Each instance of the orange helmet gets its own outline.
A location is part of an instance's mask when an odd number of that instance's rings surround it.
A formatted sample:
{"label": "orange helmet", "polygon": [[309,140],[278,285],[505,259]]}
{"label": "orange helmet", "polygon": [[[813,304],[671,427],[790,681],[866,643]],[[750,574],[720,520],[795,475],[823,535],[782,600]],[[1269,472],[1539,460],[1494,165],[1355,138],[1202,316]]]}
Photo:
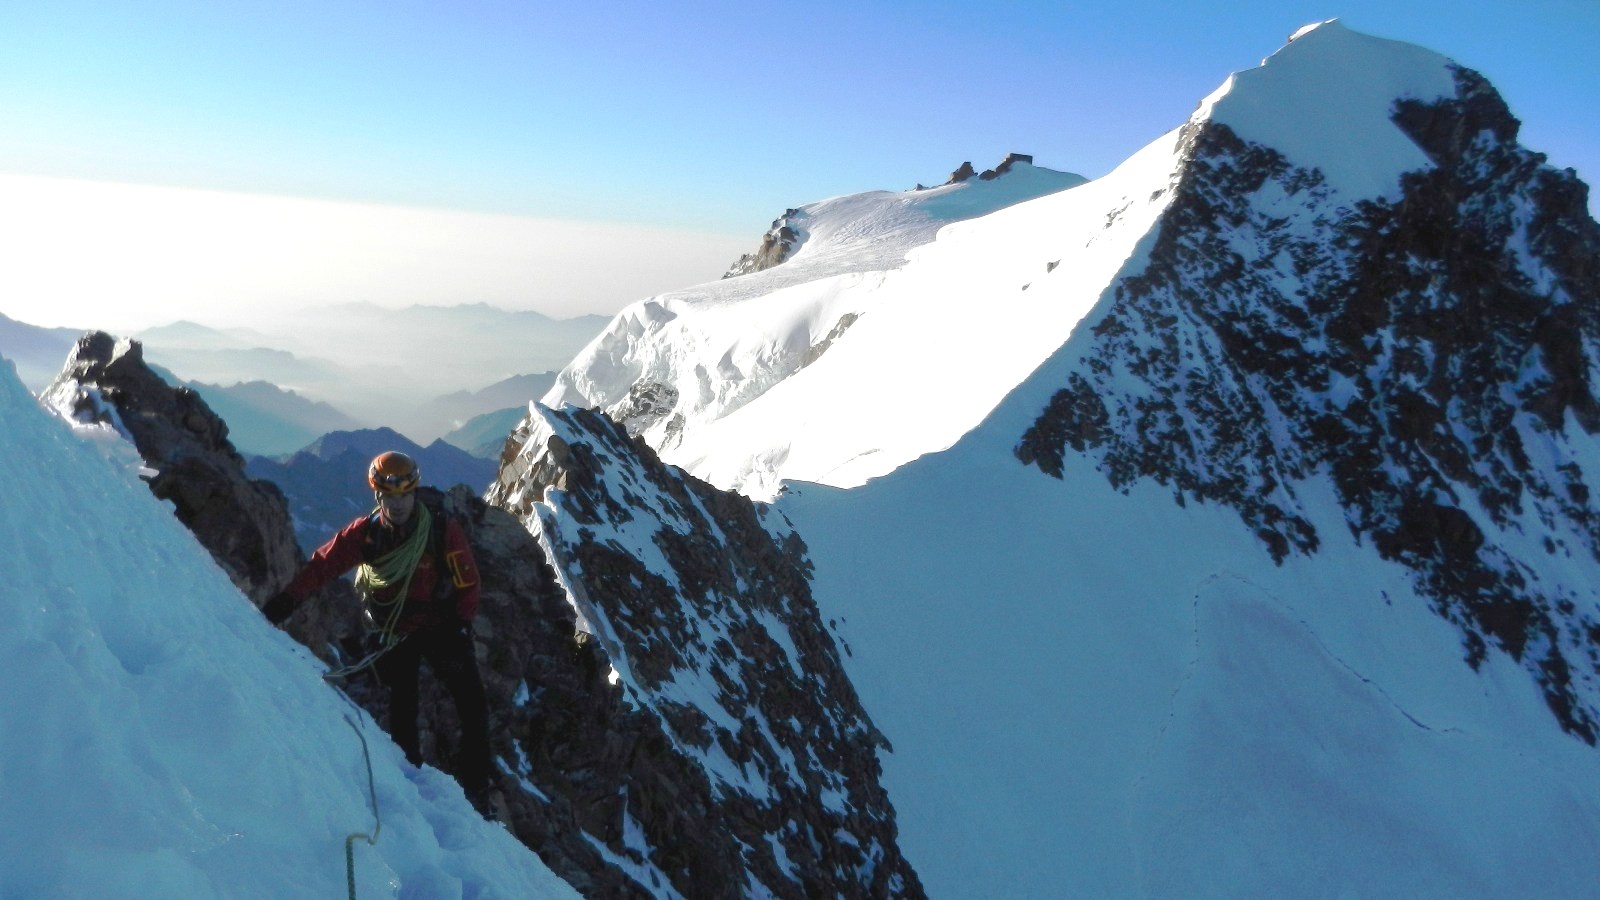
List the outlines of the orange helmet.
{"label": "orange helmet", "polygon": [[372,460],[368,472],[368,484],[377,492],[388,494],[402,494],[409,493],[415,489],[419,481],[420,475],[419,468],[413,459],[406,454],[395,451],[389,451],[381,454]]}

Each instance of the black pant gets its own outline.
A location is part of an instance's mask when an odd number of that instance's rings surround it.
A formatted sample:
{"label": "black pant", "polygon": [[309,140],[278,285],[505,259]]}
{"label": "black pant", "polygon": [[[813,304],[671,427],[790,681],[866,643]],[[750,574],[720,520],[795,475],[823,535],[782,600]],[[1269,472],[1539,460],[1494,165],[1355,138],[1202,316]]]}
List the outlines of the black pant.
{"label": "black pant", "polygon": [[390,690],[390,733],[413,765],[422,765],[418,733],[418,680],[420,663],[426,660],[435,677],[443,684],[453,699],[462,730],[456,777],[470,794],[487,788],[490,764],[487,728],[487,706],[484,689],[477,669],[472,639],[467,633],[451,628],[425,628],[408,635],[376,662],[377,675]]}

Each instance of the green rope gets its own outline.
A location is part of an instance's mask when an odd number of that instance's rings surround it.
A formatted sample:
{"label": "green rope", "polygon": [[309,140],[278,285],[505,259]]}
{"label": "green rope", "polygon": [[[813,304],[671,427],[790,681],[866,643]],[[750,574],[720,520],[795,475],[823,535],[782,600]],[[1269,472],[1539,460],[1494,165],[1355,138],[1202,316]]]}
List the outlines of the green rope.
{"label": "green rope", "polygon": [[[378,631],[381,640],[379,649],[353,665],[326,673],[323,679],[331,681],[348,677],[372,665],[398,643],[395,628],[400,619],[416,569],[426,550],[431,526],[431,514],[425,505],[418,503],[415,528],[406,541],[371,564],[363,563],[358,567],[355,584],[365,603],[374,613],[373,622],[388,608]],[[387,602],[378,601],[377,594],[395,585],[400,587]]]}
{"label": "green rope", "polygon": [[363,733],[355,721],[346,715],[345,720],[356,733],[361,744],[365,762],[368,782],[370,803],[375,822],[374,828],[370,835],[363,833],[350,833],[345,840],[345,852],[347,867],[347,883],[349,900],[356,900],[356,891],[353,849],[354,842],[359,839],[365,839],[370,846],[376,844],[381,830],[381,821],[376,796],[375,785],[369,749]]}
{"label": "green rope", "polygon": [[[364,563],[359,567],[354,586],[376,610],[388,605],[392,607],[380,630],[386,640],[391,638],[404,606],[415,571],[426,550],[431,524],[431,514],[425,505],[418,503],[415,529],[405,542],[371,564]],[[378,602],[376,594],[399,584],[399,589],[387,603]]]}
{"label": "green rope", "polygon": [[[404,607],[414,573],[426,549],[431,525],[431,515],[426,507],[419,503],[414,531],[404,543],[372,564],[362,564],[358,571],[355,585],[369,605],[375,608],[391,607],[380,629],[382,644],[379,650],[353,666],[324,674],[324,679],[330,681],[345,677],[371,665],[397,643],[394,630]],[[350,833],[345,840],[348,900],[356,900],[356,889],[353,846],[357,840],[365,840],[369,846],[375,845],[381,832],[381,825],[369,748],[361,729],[347,714],[344,719],[356,733],[361,743],[367,774],[370,804],[375,823],[371,833]],[[397,584],[399,589],[388,603],[377,602],[375,594]],[[346,702],[356,705],[345,695]]]}

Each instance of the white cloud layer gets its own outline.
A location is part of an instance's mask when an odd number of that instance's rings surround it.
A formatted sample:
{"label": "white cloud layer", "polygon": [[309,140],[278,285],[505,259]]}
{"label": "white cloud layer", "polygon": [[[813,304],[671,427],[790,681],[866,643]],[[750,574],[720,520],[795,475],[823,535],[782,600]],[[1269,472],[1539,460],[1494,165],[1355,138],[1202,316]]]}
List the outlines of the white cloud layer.
{"label": "white cloud layer", "polygon": [[636,299],[718,278],[740,253],[755,248],[759,235],[733,236],[644,227],[0,174],[0,312],[31,324],[133,330],[186,318],[217,325],[253,325],[281,311],[359,300],[390,306],[480,303],[561,317],[613,312]]}

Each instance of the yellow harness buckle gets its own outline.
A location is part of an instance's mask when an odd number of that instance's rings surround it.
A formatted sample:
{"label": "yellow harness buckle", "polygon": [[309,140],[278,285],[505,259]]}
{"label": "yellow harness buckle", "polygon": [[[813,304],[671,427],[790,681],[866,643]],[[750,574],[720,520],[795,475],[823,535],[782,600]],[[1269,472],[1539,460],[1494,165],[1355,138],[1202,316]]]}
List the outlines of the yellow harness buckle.
{"label": "yellow harness buckle", "polygon": [[453,584],[456,588],[466,588],[475,585],[477,581],[473,565],[462,558],[467,556],[466,551],[453,551],[446,554],[445,560],[451,576]]}

